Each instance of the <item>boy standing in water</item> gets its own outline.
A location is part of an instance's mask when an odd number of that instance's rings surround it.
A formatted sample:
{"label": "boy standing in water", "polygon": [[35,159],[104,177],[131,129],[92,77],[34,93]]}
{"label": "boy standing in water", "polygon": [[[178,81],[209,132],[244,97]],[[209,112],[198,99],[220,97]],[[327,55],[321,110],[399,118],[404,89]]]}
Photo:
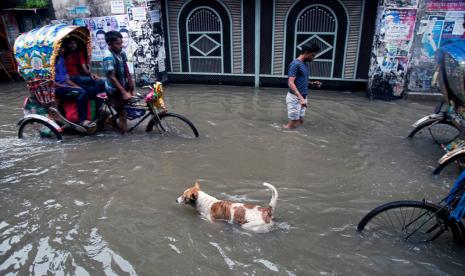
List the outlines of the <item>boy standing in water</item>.
{"label": "boy standing in water", "polygon": [[103,65],[107,78],[107,84],[109,87],[108,91],[112,105],[117,112],[119,117],[118,124],[121,131],[123,133],[127,132],[127,119],[124,104],[132,98],[134,91],[134,84],[126,63],[127,62],[127,58],[125,54],[122,50],[123,47],[122,36],[118,31],[110,31],[105,34],[105,39],[109,48],[105,53],[103,60]]}
{"label": "boy standing in water", "polygon": [[286,100],[289,122],[283,126],[284,129],[293,129],[297,127],[301,124],[303,124],[303,119],[307,106],[307,98],[308,85],[309,83],[318,87],[321,87],[322,83],[319,81],[309,82],[308,79],[310,74],[308,66],[305,62],[309,62],[313,61],[316,55],[320,50],[319,46],[315,44],[307,45],[308,44],[302,46],[300,55],[289,64],[288,81],[289,90],[286,97]]}

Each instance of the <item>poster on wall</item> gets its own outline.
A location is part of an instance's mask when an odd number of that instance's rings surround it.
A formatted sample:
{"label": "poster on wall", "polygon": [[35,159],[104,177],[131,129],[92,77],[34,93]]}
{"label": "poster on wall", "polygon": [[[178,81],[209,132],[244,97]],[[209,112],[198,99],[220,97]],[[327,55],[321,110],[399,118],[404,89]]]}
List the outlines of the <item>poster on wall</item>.
{"label": "poster on wall", "polygon": [[129,15],[131,20],[143,21],[147,19],[146,7],[135,7],[131,9]]}
{"label": "poster on wall", "polygon": [[131,38],[129,30],[129,20],[127,15],[115,15],[113,16],[98,17],[88,18],[82,18],[74,19],[72,23],[76,25],[84,26],[88,28],[91,34],[92,42],[92,61],[98,62],[102,61],[105,52],[108,48],[107,44],[105,40],[105,33],[109,31],[119,31],[123,37],[123,50],[126,54],[129,61],[132,61],[135,45]]}
{"label": "poster on wall", "polygon": [[384,2],[384,6],[386,7],[393,8],[417,8],[418,6],[418,0],[385,0]]}
{"label": "poster on wall", "polygon": [[413,36],[416,17],[416,9],[390,9],[385,11],[383,20],[382,21],[382,26],[381,33],[385,35],[383,40],[385,48],[384,48],[385,54],[392,56],[407,56],[408,54],[411,43]]}
{"label": "poster on wall", "polygon": [[434,58],[436,50],[439,48],[441,40],[442,31],[444,24],[444,17],[438,17],[434,16],[429,18],[429,21],[421,40],[425,55],[429,58]]}
{"label": "poster on wall", "polygon": [[[389,8],[387,9],[381,8],[377,28],[379,30],[375,36],[373,55],[377,57],[373,59],[370,68],[370,74],[372,77],[369,83],[369,93],[376,98],[392,99],[401,97],[404,91],[405,83],[405,76],[409,62],[409,54],[413,39],[416,21],[417,10],[412,8]],[[411,1],[402,7],[416,5],[417,1]],[[397,7],[397,1],[389,1]]]}
{"label": "poster on wall", "polygon": [[465,1],[463,0],[427,0],[426,7],[426,11],[465,11]]}
{"label": "poster on wall", "polygon": [[112,0],[110,3],[111,13],[114,14],[123,14],[125,13],[125,9],[124,0]]}

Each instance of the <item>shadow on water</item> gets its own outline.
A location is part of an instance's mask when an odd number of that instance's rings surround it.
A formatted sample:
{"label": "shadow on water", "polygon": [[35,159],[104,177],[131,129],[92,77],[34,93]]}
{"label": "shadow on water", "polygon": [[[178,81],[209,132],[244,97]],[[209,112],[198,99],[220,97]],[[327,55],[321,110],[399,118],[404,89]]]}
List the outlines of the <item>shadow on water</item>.
{"label": "shadow on water", "polygon": [[[281,127],[286,117],[283,89],[254,89],[245,87],[176,85],[168,87],[166,99],[171,110],[189,117],[197,126],[201,136],[195,140],[147,135],[143,131],[123,136],[110,132],[88,137],[68,136],[63,143],[28,144],[16,138],[16,122],[22,115],[20,104],[25,94],[22,84],[7,84],[0,91],[0,208],[0,273],[29,274],[63,273],[84,275],[103,274],[182,275],[198,273],[205,275],[237,274],[254,275],[272,274],[281,275],[345,274],[370,275],[380,272],[415,275],[434,274],[460,274],[464,268],[464,250],[455,247],[447,240],[423,246],[413,246],[400,242],[361,237],[354,228],[364,214],[379,204],[393,200],[426,198],[436,201],[446,194],[456,173],[452,170],[436,178],[431,178],[431,171],[442,152],[426,137],[406,139],[411,123],[433,110],[433,104],[404,101],[389,102],[369,101],[359,95],[327,92],[312,93],[304,126],[295,131],[284,131]],[[278,187],[277,226],[271,233],[257,235],[223,223],[209,223],[200,219],[192,208],[177,205],[174,200],[195,180],[200,180],[203,191],[219,198],[265,205],[271,196],[261,183],[268,182]]]}

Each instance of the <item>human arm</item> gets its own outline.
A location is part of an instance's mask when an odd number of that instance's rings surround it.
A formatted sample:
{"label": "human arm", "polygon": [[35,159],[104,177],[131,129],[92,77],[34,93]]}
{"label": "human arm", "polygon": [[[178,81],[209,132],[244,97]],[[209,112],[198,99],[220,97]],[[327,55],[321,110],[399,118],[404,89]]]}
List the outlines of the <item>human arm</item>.
{"label": "human arm", "polygon": [[295,78],[297,77],[293,77],[289,76],[288,81],[288,86],[290,89],[291,93],[292,93],[298,98],[301,105],[304,106],[306,105],[305,100],[305,99],[298,90],[295,84]]}
{"label": "human arm", "polygon": [[99,80],[100,78],[96,75],[90,72],[89,66],[88,66],[87,62],[82,53],[80,53],[79,56],[79,63],[82,71],[84,75],[90,76],[93,80]]}
{"label": "human arm", "polygon": [[114,70],[113,71],[107,72],[107,78],[116,89],[116,90],[120,92],[124,100],[129,100],[132,96],[132,94],[124,89],[124,88],[120,83],[116,77]]}
{"label": "human arm", "polygon": [[69,87],[80,88],[77,84],[72,81],[68,76],[65,81],[66,83]]}
{"label": "human arm", "polygon": [[89,68],[87,64],[81,64],[82,72],[86,75],[90,76],[93,80],[99,80],[100,78],[100,77],[90,72]]}

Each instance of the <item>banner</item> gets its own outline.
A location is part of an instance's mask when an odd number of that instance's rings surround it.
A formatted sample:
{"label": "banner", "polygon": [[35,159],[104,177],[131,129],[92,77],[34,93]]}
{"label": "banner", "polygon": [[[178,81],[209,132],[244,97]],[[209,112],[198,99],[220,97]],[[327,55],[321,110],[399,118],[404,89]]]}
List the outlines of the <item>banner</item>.
{"label": "banner", "polygon": [[465,11],[465,1],[463,0],[428,0],[426,4],[426,10],[429,11]]}
{"label": "banner", "polygon": [[73,19],[73,24],[87,27],[91,33],[93,50],[92,55],[92,61],[102,61],[104,56],[105,50],[107,50],[108,46],[105,40],[105,33],[109,31],[119,31],[123,37],[123,50],[126,54],[129,61],[132,61],[136,45],[134,43],[131,37],[129,29],[129,20],[127,15],[115,15],[111,16]]}

